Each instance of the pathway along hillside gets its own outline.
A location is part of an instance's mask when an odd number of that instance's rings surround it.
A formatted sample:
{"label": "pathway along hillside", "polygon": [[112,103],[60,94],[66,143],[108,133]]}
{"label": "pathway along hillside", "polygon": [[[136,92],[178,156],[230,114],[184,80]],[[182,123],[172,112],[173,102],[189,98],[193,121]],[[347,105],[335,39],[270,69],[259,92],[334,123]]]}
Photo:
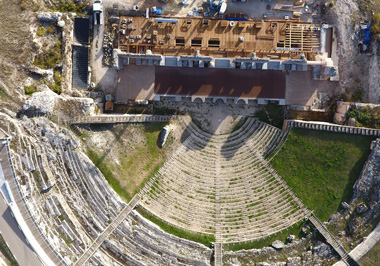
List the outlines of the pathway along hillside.
{"label": "pathway along hillside", "polygon": [[242,127],[231,134],[213,135],[200,130],[189,118],[182,118],[189,136],[173,156],[164,165],[150,182],[152,185],[140,203],[145,209],[164,220],[179,227],[198,232],[215,235],[217,243],[231,243],[258,239],[280,231],[299,221],[309,214],[308,210],[270,166],[264,158],[271,154],[285,139],[288,133],[252,118],[248,119]]}

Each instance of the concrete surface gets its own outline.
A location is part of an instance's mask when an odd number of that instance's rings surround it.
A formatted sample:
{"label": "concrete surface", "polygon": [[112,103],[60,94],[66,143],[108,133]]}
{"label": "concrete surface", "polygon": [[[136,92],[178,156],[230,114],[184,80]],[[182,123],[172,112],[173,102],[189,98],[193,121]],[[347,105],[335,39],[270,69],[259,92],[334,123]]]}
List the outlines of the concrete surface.
{"label": "concrete surface", "polygon": [[[21,230],[19,228],[17,223],[15,219],[12,215],[10,209],[2,196],[1,195],[0,204],[0,232],[7,243],[11,251],[18,262],[20,266],[33,266],[42,265],[42,264],[28,243],[26,242],[25,237]],[[0,153],[0,164],[2,163],[3,158]]]}
{"label": "concrete surface", "polygon": [[102,65],[103,56],[103,52],[102,45],[103,47],[104,29],[104,25],[98,25],[94,26],[92,47],[91,52],[91,57],[92,79],[95,83],[97,87],[102,89],[106,93],[113,93],[114,89],[116,88],[117,70]]}
{"label": "concrete surface", "polygon": [[115,102],[126,102],[130,99],[132,100],[136,99],[141,100],[145,99],[149,100],[153,100],[154,95],[155,75],[155,66],[147,66],[127,65],[129,66],[124,66],[123,70],[119,74],[117,84],[117,88],[115,94]]}
{"label": "concrete surface", "polygon": [[287,75],[286,94],[286,105],[296,105],[311,106],[314,100],[318,98],[318,93],[325,92],[331,94],[333,93],[336,86],[338,86],[338,83],[324,80],[312,80],[312,71],[310,70],[308,71],[294,71]]}

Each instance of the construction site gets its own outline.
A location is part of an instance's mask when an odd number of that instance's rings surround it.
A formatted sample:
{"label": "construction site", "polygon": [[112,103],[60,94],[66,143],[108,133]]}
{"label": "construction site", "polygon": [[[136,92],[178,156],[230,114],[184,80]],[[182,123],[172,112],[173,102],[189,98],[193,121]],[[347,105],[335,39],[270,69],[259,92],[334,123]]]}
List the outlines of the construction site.
{"label": "construction site", "polygon": [[[373,266],[380,247],[380,205],[379,186],[380,130],[376,121],[379,106],[375,102],[363,103],[348,102],[342,95],[345,86],[357,79],[374,83],[376,74],[356,78],[348,71],[351,61],[345,61],[352,50],[357,49],[361,57],[368,56],[368,62],[376,61],[376,55],[369,55],[371,42],[370,23],[357,23],[361,36],[346,40],[350,33],[342,23],[358,8],[349,0],[349,8],[340,1],[253,0],[143,0],[46,1],[25,0],[9,6],[4,15],[19,12],[25,20],[31,20],[30,33],[32,44],[24,48],[32,57],[24,63],[14,63],[0,52],[4,64],[15,70],[11,75],[0,72],[0,192],[3,198],[0,202],[0,265],[48,266],[91,265],[117,266],[126,265],[239,265],[295,265]],[[364,121],[360,120],[363,112],[374,116]],[[348,42],[361,45],[349,47]],[[352,65],[359,64],[353,56]]]}

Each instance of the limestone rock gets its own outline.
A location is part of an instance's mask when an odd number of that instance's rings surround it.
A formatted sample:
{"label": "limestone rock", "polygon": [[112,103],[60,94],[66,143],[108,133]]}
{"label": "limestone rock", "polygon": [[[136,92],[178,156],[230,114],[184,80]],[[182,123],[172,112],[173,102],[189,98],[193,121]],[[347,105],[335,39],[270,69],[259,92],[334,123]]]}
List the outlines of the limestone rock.
{"label": "limestone rock", "polygon": [[301,257],[290,257],[287,259],[286,266],[302,266],[302,264]]}
{"label": "limestone rock", "polygon": [[356,122],[355,118],[352,118],[352,117],[348,119],[347,124],[349,126],[355,126]]}
{"label": "limestone rock", "polygon": [[295,235],[290,235],[286,238],[286,242],[289,243],[293,243],[293,242],[295,239]]}
{"label": "limestone rock", "polygon": [[59,20],[62,17],[62,13],[58,12],[40,12],[37,16],[38,19],[43,22],[55,22]]}
{"label": "limestone rock", "polygon": [[53,73],[53,69],[47,69],[47,70],[36,67],[33,67],[29,69],[32,73],[36,74],[41,76],[52,80],[54,72]]}
{"label": "limestone rock", "polygon": [[331,247],[329,245],[322,242],[320,242],[320,244],[314,247],[313,250],[314,255],[320,257],[328,257],[332,252]]}
{"label": "limestone rock", "polygon": [[360,198],[365,198],[370,201],[380,202],[380,140],[378,139],[372,143],[372,151],[366,163],[363,168],[363,169],[359,178],[356,182],[354,186],[354,195],[353,199]]}
{"label": "limestone rock", "polygon": [[269,263],[265,262],[260,262],[256,263],[256,266],[271,266]]}
{"label": "limestone rock", "polygon": [[33,79],[30,77],[28,77],[24,82],[24,86],[31,86],[33,82]]}
{"label": "limestone rock", "polygon": [[363,202],[359,204],[358,204],[356,208],[357,213],[361,214],[362,213],[366,212],[368,209],[368,208],[364,202]]}
{"label": "limestone rock", "polygon": [[349,204],[347,202],[343,202],[342,201],[341,206],[343,209],[348,209],[349,208]]}
{"label": "limestone rock", "polygon": [[47,85],[40,85],[38,88],[39,91],[34,93],[24,104],[23,106],[23,110],[35,110],[44,114],[51,113],[52,113],[57,99],[57,98],[61,97],[59,96],[48,88]]}
{"label": "limestone rock", "polygon": [[65,25],[65,21],[61,20],[59,21],[58,21],[57,25],[59,26],[57,27],[63,28]]}
{"label": "limestone rock", "polygon": [[271,244],[273,248],[274,247],[276,249],[282,249],[284,247],[284,243],[282,241],[278,240],[275,241]]}

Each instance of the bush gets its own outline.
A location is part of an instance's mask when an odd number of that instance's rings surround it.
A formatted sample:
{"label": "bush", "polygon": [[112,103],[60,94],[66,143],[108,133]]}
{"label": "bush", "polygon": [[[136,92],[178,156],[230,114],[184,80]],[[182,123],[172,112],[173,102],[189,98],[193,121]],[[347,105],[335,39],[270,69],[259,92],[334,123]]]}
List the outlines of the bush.
{"label": "bush", "polygon": [[32,95],[35,91],[36,93],[37,87],[37,85],[35,84],[30,85],[32,86],[24,86],[25,94],[28,95]]}
{"label": "bush", "polygon": [[86,3],[79,4],[75,4],[72,0],[61,0],[61,3],[57,7],[58,11],[63,12],[68,12],[83,13],[86,7]]}
{"label": "bush", "polygon": [[346,118],[355,118],[357,125],[358,126],[362,126],[376,128],[380,128],[380,107],[376,107],[372,109],[369,107],[362,108],[352,107],[354,108],[350,108],[346,115]]}
{"label": "bush", "polygon": [[47,69],[54,68],[62,59],[62,44],[60,40],[57,40],[55,46],[49,50],[45,50],[35,58],[34,62],[34,66],[35,65],[43,69]]}
{"label": "bush", "polygon": [[373,23],[371,27],[370,26],[370,30],[374,35],[378,36],[380,33],[380,13],[376,13],[373,17]]}
{"label": "bush", "polygon": [[56,29],[55,25],[51,24],[53,25],[51,25],[47,28],[47,32],[50,34],[53,34],[54,33]]}
{"label": "bush", "polygon": [[46,33],[46,28],[43,26],[41,26],[37,31],[37,35],[40,36],[44,36]]}
{"label": "bush", "polygon": [[60,82],[59,84],[57,83],[52,83],[47,86],[54,92],[59,95],[60,95],[62,91]]}

